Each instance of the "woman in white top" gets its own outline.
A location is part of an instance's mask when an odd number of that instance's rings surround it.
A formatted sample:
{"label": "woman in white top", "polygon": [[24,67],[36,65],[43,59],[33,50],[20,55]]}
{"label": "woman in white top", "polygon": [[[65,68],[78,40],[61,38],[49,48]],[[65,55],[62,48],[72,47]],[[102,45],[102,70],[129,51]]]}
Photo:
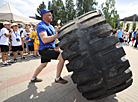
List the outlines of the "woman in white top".
{"label": "woman in white top", "polygon": [[23,31],[22,35],[24,38],[24,50],[26,54],[28,49],[28,54],[29,52],[28,46],[25,40],[27,35],[27,34],[31,34],[31,30],[30,30],[29,26],[26,26],[24,31]]}
{"label": "woman in white top", "polygon": [[16,23],[14,23],[10,26],[13,28],[13,31],[11,35],[11,39],[12,41],[11,40],[12,49],[14,56],[14,60],[15,64],[17,61],[16,57],[17,53],[18,50],[21,56],[21,59],[25,59],[27,58],[23,57],[23,47],[24,45],[23,40],[23,36],[20,36],[20,31],[19,33],[18,27]]}
{"label": "woman in white top", "polygon": [[124,38],[125,44],[128,45],[128,43],[129,33],[127,29],[126,29],[123,36]]}
{"label": "woman in white top", "polygon": [[[10,23],[9,22],[5,22],[3,23],[4,27],[4,28],[1,29],[0,36],[0,44],[2,55],[2,59],[3,63],[2,67],[9,65],[11,64],[8,63],[8,59],[9,47],[9,38],[11,34],[13,31],[10,27]],[[9,31],[10,29],[10,33]]]}

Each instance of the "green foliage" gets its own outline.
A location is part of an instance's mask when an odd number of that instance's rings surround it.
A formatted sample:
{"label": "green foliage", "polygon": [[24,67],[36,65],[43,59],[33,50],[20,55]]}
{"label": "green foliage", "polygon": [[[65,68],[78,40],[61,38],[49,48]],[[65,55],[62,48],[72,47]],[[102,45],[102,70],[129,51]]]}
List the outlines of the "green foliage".
{"label": "green foliage", "polygon": [[[46,6],[42,0],[42,3],[38,6],[37,11],[39,15],[35,14],[37,20],[38,19],[38,20],[42,20],[42,17],[41,17],[41,10],[46,8]],[[39,16],[40,15],[40,16]]]}
{"label": "green foliage", "polygon": [[57,22],[60,18],[61,22],[61,26],[64,22],[65,24],[66,19],[65,18],[66,16],[65,7],[62,1],[63,0],[52,0],[52,2],[49,1],[48,5],[48,9],[53,9],[53,11],[54,11],[52,15],[53,17],[53,21],[51,23],[53,26],[58,24],[57,23]]}
{"label": "green foliage", "polygon": [[123,25],[124,21],[123,21],[121,22],[120,23],[119,28],[122,27],[123,27]]}
{"label": "green foliage", "polygon": [[117,26],[118,21],[119,17],[119,16],[116,9],[115,8],[115,1],[113,0],[106,0],[106,2],[102,4],[101,5],[101,10],[100,11],[102,14],[106,19],[107,23],[108,23],[114,28],[118,27]]}
{"label": "green foliage", "polygon": [[[47,9],[53,9],[54,13],[52,14],[53,18],[53,21],[50,23],[54,26],[57,25],[57,22],[60,18],[61,22],[61,25],[65,24],[65,23],[70,21],[71,20],[72,20],[77,17],[87,12],[91,11],[96,10],[96,6],[98,5],[98,1],[97,3],[96,0],[76,0],[76,4],[74,4],[73,0],[65,0],[65,5],[62,0],[53,0],[48,2],[48,8],[46,8],[45,4],[44,3],[43,1],[38,7],[37,10],[38,14],[41,14],[41,10],[45,8]],[[119,16],[117,12],[117,10],[115,10],[115,1],[113,0],[105,0],[107,1],[100,6],[101,9],[98,10],[102,15],[103,16],[106,18],[107,22],[108,23],[114,28],[118,27],[117,26],[117,24],[119,17]],[[41,16],[37,15],[36,14],[36,19],[41,20],[42,20]]]}
{"label": "green foliage", "polygon": [[95,1],[97,0],[76,0],[77,10],[77,16],[79,16],[87,12],[91,11],[96,10],[95,6],[99,3]]}
{"label": "green foliage", "polygon": [[66,0],[65,4],[66,6],[66,18],[67,18],[65,22],[67,22],[74,19],[76,16],[76,10],[74,9],[75,5],[74,6],[73,0]]}
{"label": "green foliage", "polygon": [[131,23],[127,23],[127,25],[126,29],[129,30],[130,24]]}
{"label": "green foliage", "polygon": [[136,28],[136,24],[138,23],[134,22],[134,29],[133,27],[134,31]]}

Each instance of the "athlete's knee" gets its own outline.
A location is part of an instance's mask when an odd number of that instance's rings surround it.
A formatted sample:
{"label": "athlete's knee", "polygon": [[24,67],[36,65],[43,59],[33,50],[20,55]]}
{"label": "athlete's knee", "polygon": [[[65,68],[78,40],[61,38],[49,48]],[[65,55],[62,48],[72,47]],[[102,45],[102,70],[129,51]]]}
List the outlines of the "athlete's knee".
{"label": "athlete's knee", "polygon": [[60,53],[57,59],[57,60],[64,61],[64,60],[61,53]]}

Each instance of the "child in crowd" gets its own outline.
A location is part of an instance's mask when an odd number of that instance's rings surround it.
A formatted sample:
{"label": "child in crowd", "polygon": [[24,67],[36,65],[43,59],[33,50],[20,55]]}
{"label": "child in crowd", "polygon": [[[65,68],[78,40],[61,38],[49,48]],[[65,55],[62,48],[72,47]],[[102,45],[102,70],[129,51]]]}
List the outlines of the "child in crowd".
{"label": "child in crowd", "polygon": [[30,35],[30,36],[34,41],[34,57],[39,56],[38,48],[39,46],[39,39],[37,35],[36,26],[37,25],[33,25],[33,29]]}
{"label": "child in crowd", "polygon": [[26,41],[28,44],[29,51],[33,54],[32,55],[31,57],[34,57],[34,44],[33,43],[34,41],[31,37],[30,39],[30,34],[27,34]]}
{"label": "child in crowd", "polygon": [[126,45],[128,45],[128,43],[129,33],[127,29],[125,30],[124,31],[123,37]]}

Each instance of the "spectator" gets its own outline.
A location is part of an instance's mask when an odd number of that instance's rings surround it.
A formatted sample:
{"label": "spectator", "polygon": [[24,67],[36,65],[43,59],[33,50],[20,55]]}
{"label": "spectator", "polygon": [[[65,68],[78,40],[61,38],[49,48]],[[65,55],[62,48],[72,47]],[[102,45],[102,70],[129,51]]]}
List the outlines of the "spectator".
{"label": "spectator", "polygon": [[116,29],[112,29],[114,30],[111,32],[111,35],[116,35]]}
{"label": "spectator", "polygon": [[136,34],[138,31],[138,27],[136,31],[135,30],[133,34],[133,38],[132,47],[134,43],[134,42],[136,39]]}
{"label": "spectator", "polygon": [[33,40],[34,39],[30,38],[30,34],[27,34],[26,41],[28,44],[29,51],[33,54],[32,55],[31,57],[34,57],[34,49]]}
{"label": "spectator", "polygon": [[[59,51],[59,45],[58,47],[59,40],[57,38],[55,41],[55,46],[54,50]],[[57,30],[57,26],[54,26],[54,29]],[[60,25],[59,26],[60,28]]]}
{"label": "spectator", "polygon": [[28,34],[32,33],[31,32],[30,28],[28,27],[30,26],[26,26],[25,29],[22,34],[24,37],[24,50],[26,54],[27,52],[27,48],[28,50],[28,54],[30,54],[27,43],[26,42],[27,33]]}
{"label": "spectator", "polygon": [[132,31],[130,32],[129,33],[129,40],[128,45],[131,40],[132,42],[132,35],[133,31]]}
{"label": "spectator", "polygon": [[138,30],[137,28],[137,32],[135,36],[136,41],[134,47],[137,48],[138,40]]}
{"label": "spectator", "polygon": [[23,29],[21,24],[18,24],[18,29],[21,37],[22,35],[22,34],[24,30],[25,29]]}
{"label": "spectator", "polygon": [[30,35],[30,36],[34,41],[34,57],[39,56],[38,48],[39,44],[39,39],[37,35],[36,26],[37,25],[33,25],[33,29]]}
{"label": "spectator", "polygon": [[28,24],[28,25],[30,29],[31,32],[33,29],[31,24]]}
{"label": "spectator", "polygon": [[[117,31],[116,35],[119,39],[119,41],[120,43],[124,42],[123,38],[122,37],[124,33],[123,28],[122,26],[120,29],[120,30]],[[117,43],[117,47],[118,45],[119,43]]]}
{"label": "spectator", "polygon": [[[9,38],[11,34],[13,31],[10,27],[10,23],[9,22],[5,22],[3,23],[4,27],[4,28],[1,29],[0,41],[0,45],[2,54],[2,63],[3,61],[2,67],[9,65],[11,65],[8,61],[9,45]],[[9,31],[10,29],[10,33]]]}
{"label": "spectator", "polygon": [[18,27],[16,23],[14,23],[10,26],[13,28],[13,33],[12,31],[11,37],[12,43],[11,41],[12,47],[12,51],[14,55],[14,63],[18,62],[17,61],[17,60],[16,56],[18,50],[21,56],[21,59],[25,59],[27,58],[23,57],[23,47],[24,45],[23,40],[23,36],[20,36],[20,31],[19,33]]}
{"label": "spectator", "polygon": [[126,45],[128,45],[128,41],[129,35],[127,28],[124,32],[123,37]]}

